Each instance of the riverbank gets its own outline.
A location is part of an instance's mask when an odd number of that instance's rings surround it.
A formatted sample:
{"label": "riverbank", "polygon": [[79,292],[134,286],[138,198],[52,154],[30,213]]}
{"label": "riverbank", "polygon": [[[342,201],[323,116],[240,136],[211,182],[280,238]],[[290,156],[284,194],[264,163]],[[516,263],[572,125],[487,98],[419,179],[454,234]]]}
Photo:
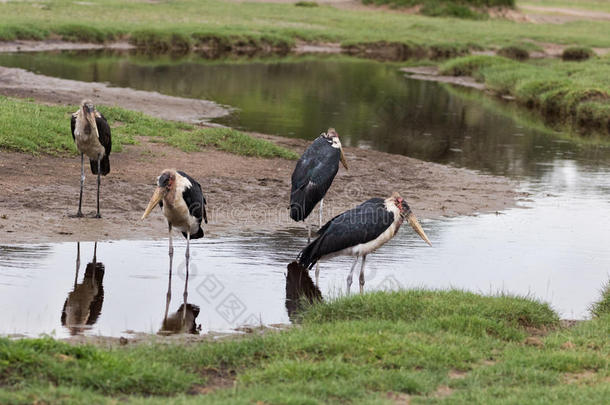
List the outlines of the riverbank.
{"label": "riverbank", "polygon": [[242,337],[188,341],[155,337],[135,343],[125,340],[93,344],[70,344],[46,338],[14,340],[0,339],[0,403],[122,402],[133,403],[252,403],[341,403],[345,402],[364,403],[530,403],[534,402],[573,403],[603,403],[609,395],[608,330],[610,319],[607,313],[569,327],[561,326],[557,314],[547,305],[530,299],[506,296],[487,297],[459,291],[406,290],[399,292],[379,292],[340,298],[309,307],[301,314],[302,324],[284,331],[254,332]]}
{"label": "riverbank", "polygon": [[609,21],[573,21],[562,24],[518,22],[503,18],[480,20],[469,20],[422,16],[381,8],[364,8],[348,9],[325,5],[314,7],[302,7],[300,3],[280,3],[240,2],[237,8],[234,2],[218,0],[163,2],[131,2],[93,0],[88,2],[66,3],[57,2],[47,5],[18,2],[0,3],[0,11],[7,19],[0,26],[0,40],[57,40],[100,43],[124,41],[138,48],[164,52],[197,49],[231,50],[270,49],[287,53],[301,41],[308,43],[338,43],[345,47],[367,48],[406,47],[414,54],[421,50],[432,56],[446,57],[478,49],[491,49],[523,42],[533,49],[543,48],[545,43],[610,48],[610,35],[603,35],[610,27]]}

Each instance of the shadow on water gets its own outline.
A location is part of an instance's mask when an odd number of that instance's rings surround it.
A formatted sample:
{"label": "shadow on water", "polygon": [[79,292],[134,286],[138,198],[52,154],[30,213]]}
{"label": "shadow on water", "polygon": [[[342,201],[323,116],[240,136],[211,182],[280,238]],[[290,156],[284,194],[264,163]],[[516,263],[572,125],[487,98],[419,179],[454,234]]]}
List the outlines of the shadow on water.
{"label": "shadow on water", "polygon": [[298,321],[298,315],[305,305],[317,302],[322,301],[322,294],[320,290],[314,283],[307,269],[295,262],[291,262],[287,267],[286,280],[286,293],[285,304],[288,315],[292,322]]}
{"label": "shadow on water", "polygon": [[97,321],[101,313],[104,300],[103,278],[105,271],[105,267],[103,263],[97,261],[97,241],[94,245],[93,261],[87,264],[82,282],[78,284],[78,279],[80,267],[80,242],[77,242],[77,246],[76,267],[73,290],[69,293],[62,310],[61,317],[61,324],[70,331],[70,335],[78,335],[91,328]]}

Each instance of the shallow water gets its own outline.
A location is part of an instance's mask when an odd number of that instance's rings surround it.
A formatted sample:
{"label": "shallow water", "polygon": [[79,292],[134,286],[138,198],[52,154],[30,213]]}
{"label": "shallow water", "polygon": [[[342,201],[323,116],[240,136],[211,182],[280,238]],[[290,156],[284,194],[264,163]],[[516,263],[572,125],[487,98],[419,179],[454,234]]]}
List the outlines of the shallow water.
{"label": "shallow water", "polygon": [[[80,80],[105,81],[118,85],[190,97],[202,97],[241,108],[224,122],[246,129],[309,139],[332,124],[347,144],[386,151],[512,177],[532,196],[520,207],[502,213],[423,222],[434,247],[430,249],[405,227],[395,239],[367,259],[367,289],[404,287],[459,288],[485,293],[504,292],[531,296],[551,303],[564,318],[587,318],[587,306],[598,297],[598,291],[610,275],[610,151],[606,146],[553,131],[521,108],[467,91],[444,85],[407,79],[397,71],[397,65],[344,58],[290,58],[286,60],[210,61],[193,58],[170,60],[121,54],[73,53],[0,55],[0,64],[23,67],[46,74]],[[303,246],[305,233],[300,227],[273,234],[243,234],[232,238],[207,239],[194,242],[188,302],[201,307],[197,322],[204,330],[227,330],[248,322],[281,323],[290,321],[284,304],[286,267]],[[76,243],[0,247],[0,334],[15,333],[68,335],[71,331],[61,324],[61,315],[68,293],[74,289]],[[99,242],[97,258],[104,266],[102,311],[87,333],[117,336],[128,330],[158,332],[164,317],[167,276],[167,242]],[[351,259],[336,259],[323,264],[320,286],[325,298],[343,292]],[[183,279],[175,271],[170,314],[182,304]],[[83,284],[85,266],[92,257],[93,243],[82,243],[78,284]],[[224,287],[216,297],[202,290],[207,283]],[[176,248],[175,266],[180,266],[184,249]],[[239,316],[224,308],[229,303]]]}

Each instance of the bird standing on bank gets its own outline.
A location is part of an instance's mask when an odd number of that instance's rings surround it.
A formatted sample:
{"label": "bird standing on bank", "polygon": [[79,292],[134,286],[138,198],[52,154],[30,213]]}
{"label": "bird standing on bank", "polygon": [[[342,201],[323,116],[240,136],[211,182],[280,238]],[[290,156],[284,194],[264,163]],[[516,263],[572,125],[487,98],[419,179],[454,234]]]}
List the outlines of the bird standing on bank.
{"label": "bird standing on bank", "polygon": [[360,273],[360,292],[362,292],[365,283],[364,276],[365,261],[368,254],[373,252],[394,237],[405,219],[420,237],[431,246],[430,241],[407,203],[397,192],[387,199],[373,198],[337,216],[324,225],[319,231],[317,238],[301,251],[298,258],[299,264],[310,269],[320,260],[340,255],[356,256],[347,279],[347,288],[348,294],[351,286],[353,273],[359,257],[363,257]]}
{"label": "bird standing on bank", "polygon": [[97,211],[96,218],[101,218],[99,202],[100,193],[101,175],[107,175],[110,171],[110,166],[109,157],[111,150],[111,131],[106,119],[95,107],[93,103],[89,100],[84,100],[81,104],[79,110],[72,114],[71,121],[71,129],[73,138],[77,148],[81,155],[81,175],[80,184],[79,205],[77,213],[74,217],[82,217],[82,200],[85,177],[84,168],[84,157],[85,153],[89,157],[91,170],[93,174],[97,174]]}
{"label": "bird standing on bank", "polygon": [[[174,227],[183,234],[187,241],[186,254],[186,278],[183,296],[185,304],[187,302],[190,252],[190,240],[204,237],[204,232],[201,226],[203,220],[207,225],[206,201],[199,183],[186,173],[172,169],[165,169],[157,179],[157,186],[143,215],[142,220],[148,216],[155,206],[160,205],[168,223],[169,235],[169,270],[171,278],[173,255],[173,240],[172,231]],[[171,299],[171,290],[167,292],[167,304]],[[187,312],[183,311],[183,315]]]}
{"label": "bird standing on bank", "polygon": [[[290,216],[295,221],[303,221],[310,215],[316,204],[320,201],[320,228],[322,224],[323,199],[331,185],[339,167],[340,161],[347,170],[348,167],[337,132],[333,128],[329,128],[327,132],[320,135],[305,151],[297,163],[292,175],[292,180],[290,204]],[[309,239],[311,231],[309,227]]]}

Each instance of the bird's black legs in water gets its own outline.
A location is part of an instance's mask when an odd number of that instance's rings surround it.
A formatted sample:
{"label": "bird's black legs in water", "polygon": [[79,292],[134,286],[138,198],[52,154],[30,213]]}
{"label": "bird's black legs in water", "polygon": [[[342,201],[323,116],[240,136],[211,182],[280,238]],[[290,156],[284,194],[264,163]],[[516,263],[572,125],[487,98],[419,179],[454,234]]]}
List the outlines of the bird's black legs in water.
{"label": "bird's black legs in water", "polygon": [[97,242],[98,241],[94,242],[94,248],[93,263],[96,263],[97,262],[96,259],[97,246]]}
{"label": "bird's black legs in water", "polygon": [[81,208],[82,206],[82,201],[84,182],[85,178],[84,169],[84,155],[85,154],[81,153],[81,169],[80,186],[79,201],[79,205],[77,213],[74,217],[81,217],[83,216]]}
{"label": "bird's black legs in water", "polygon": [[365,265],[366,255],[363,255],[362,259],[361,268],[359,279],[360,288],[360,292],[362,295],[365,282],[365,278],[364,271]]}
{"label": "bird's black legs in water", "polygon": [[171,223],[168,227],[169,231],[169,275],[168,288],[166,296],[166,305],[164,318],[164,322],[168,321],[167,320],[169,306],[171,299],[171,287],[172,269],[173,255],[174,251],[173,247],[172,228]]}
{"label": "bird's black legs in water", "polygon": [[74,284],[74,288],[76,288],[77,284],[78,276],[80,265],[80,242],[77,242],[77,249],[76,268]]}
{"label": "bird's black legs in water", "polygon": [[[319,230],[322,226],[323,212],[323,199],[320,200],[319,211]],[[315,283],[316,287],[319,287],[319,274],[320,270],[319,266],[319,262],[316,263],[315,276]]]}
{"label": "bird's black legs in water", "polygon": [[182,321],[184,322],[185,320],[187,303],[188,291],[189,268],[190,250],[190,232],[187,232],[187,244],[185,256],[186,260],[186,274],[184,291],[183,296],[184,305],[183,306]]}
{"label": "bird's black legs in water", "polygon": [[358,260],[358,256],[356,256],[351,267],[350,272],[347,278],[347,294],[351,293],[350,292],[350,288],[352,283],[352,278],[354,270]]}
{"label": "bird's black legs in water", "polygon": [[[100,211],[99,199],[100,197],[100,191],[101,177],[100,179],[101,173],[101,158],[98,158],[97,163],[98,174],[97,175],[97,211],[96,218],[101,218]],[[80,208],[79,206],[79,210],[80,212]]]}

